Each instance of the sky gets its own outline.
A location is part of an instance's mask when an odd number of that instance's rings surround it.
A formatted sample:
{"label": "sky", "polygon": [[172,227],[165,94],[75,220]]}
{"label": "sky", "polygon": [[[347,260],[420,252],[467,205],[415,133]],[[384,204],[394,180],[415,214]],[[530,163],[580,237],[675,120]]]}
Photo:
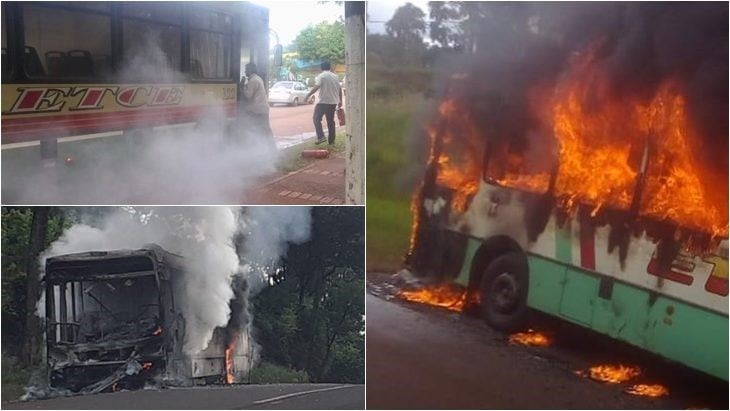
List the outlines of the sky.
{"label": "sky", "polygon": [[[320,22],[324,21],[333,22],[340,18],[344,18],[344,4],[337,5],[334,1],[323,3],[315,0],[309,1],[275,1],[255,0],[253,3],[269,8],[270,20],[269,24],[270,28],[278,34],[280,43],[286,45],[292,43],[300,31],[310,25],[315,25]],[[276,43],[276,37],[272,32],[270,37],[272,48]]]}
{"label": "sky", "polygon": [[[407,3],[406,1],[371,0],[370,0],[367,1],[368,28],[368,32],[373,33],[381,34],[385,33],[385,28],[384,23],[391,19],[396,9],[401,6]],[[428,15],[428,1],[422,0],[413,0],[408,1],[422,10],[427,17]]]}

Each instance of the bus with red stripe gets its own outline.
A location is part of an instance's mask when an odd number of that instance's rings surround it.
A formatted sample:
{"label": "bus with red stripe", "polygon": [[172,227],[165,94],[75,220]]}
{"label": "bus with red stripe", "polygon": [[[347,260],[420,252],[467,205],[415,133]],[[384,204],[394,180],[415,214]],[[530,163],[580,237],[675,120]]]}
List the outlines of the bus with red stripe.
{"label": "bus with red stripe", "polygon": [[96,133],[110,133],[195,122],[208,110],[221,110],[230,120],[237,116],[239,100],[239,83],[246,62],[255,62],[263,78],[267,72],[269,42],[268,9],[245,2],[2,2],[2,149],[40,145],[44,153],[55,153],[55,149],[43,150],[71,138]]}

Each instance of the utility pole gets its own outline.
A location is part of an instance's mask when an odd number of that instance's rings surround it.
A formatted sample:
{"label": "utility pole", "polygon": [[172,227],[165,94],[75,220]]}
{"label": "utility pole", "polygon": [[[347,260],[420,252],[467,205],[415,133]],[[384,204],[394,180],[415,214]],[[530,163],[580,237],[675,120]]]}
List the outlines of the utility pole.
{"label": "utility pole", "polygon": [[365,204],[365,46],[365,1],[345,1],[345,24],[346,28],[345,43],[346,79],[346,131],[347,135],[346,150],[346,190],[345,194],[346,204]]}

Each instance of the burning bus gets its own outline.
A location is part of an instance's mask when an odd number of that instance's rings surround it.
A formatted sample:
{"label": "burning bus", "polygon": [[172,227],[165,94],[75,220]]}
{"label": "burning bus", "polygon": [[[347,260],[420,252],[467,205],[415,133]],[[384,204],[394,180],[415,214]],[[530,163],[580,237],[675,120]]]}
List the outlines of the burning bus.
{"label": "burning bus", "polygon": [[246,63],[255,61],[264,80],[268,72],[269,48],[268,9],[245,2],[10,2],[2,4],[2,145],[3,151],[28,147],[41,147],[36,154],[42,160],[55,160],[59,143],[118,136],[123,132],[148,128],[197,123],[206,111],[214,108],[222,110],[230,120],[237,117],[240,91],[239,84]]}
{"label": "burning bus", "polygon": [[45,322],[46,356],[51,387],[85,394],[116,390],[141,388],[150,383],[157,385],[190,385],[204,383],[231,383],[244,381],[253,360],[248,352],[249,335],[232,327],[216,328],[208,347],[191,356],[182,349],[186,334],[186,322],[180,311],[180,304],[184,304],[181,289],[185,269],[183,257],[170,253],[155,245],[134,250],[96,251],[57,256],[47,259],[45,267]]}
{"label": "burning bus", "polygon": [[[506,63],[496,69],[494,62],[502,57],[497,51],[472,69],[451,74],[434,114],[423,132],[428,145],[427,167],[412,201],[413,227],[405,265],[414,275],[441,280],[450,287],[433,288],[436,300],[456,284],[464,289],[464,300],[450,306],[480,313],[493,328],[510,331],[522,328],[529,308],[540,311],[633,345],[722,379],[728,379],[728,280],[727,108],[724,112],[725,134],[720,120],[713,125],[697,120],[704,110],[692,105],[702,100],[688,92],[692,73],[689,69],[649,80],[642,78],[635,88],[612,86],[608,70],[615,67],[602,64],[618,47],[601,39],[569,52],[561,64],[540,65],[505,46]],[[539,28],[534,28],[525,37],[538,38]],[[663,6],[670,13],[682,12],[682,8]],[[727,59],[722,77],[727,90]],[[490,74],[505,80],[490,84]],[[712,144],[725,151],[712,154]],[[550,76],[541,71],[556,69]],[[720,157],[719,165],[709,160]]]}

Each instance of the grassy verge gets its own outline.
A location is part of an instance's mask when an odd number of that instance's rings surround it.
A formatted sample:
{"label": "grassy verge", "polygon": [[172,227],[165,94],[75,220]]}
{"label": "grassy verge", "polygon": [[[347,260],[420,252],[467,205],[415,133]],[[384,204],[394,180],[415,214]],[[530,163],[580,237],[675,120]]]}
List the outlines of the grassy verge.
{"label": "grassy verge", "polygon": [[306,372],[302,371],[293,370],[286,367],[264,362],[251,370],[251,384],[265,384],[288,383],[305,383],[309,382],[309,378]]}
{"label": "grassy verge", "polygon": [[408,95],[401,97],[384,99],[374,98],[368,99],[367,124],[367,248],[368,270],[377,271],[394,272],[401,267],[403,257],[408,248],[411,221],[410,204],[412,189],[397,180],[398,176],[402,176],[412,166],[408,163],[413,159],[408,152],[409,148],[406,142],[410,135],[414,112],[423,99],[416,95]]}
{"label": "grassy verge", "polygon": [[19,366],[15,358],[4,356],[3,354],[2,361],[1,396],[2,394],[3,401],[11,401],[19,399],[19,397],[25,393],[24,387],[26,386],[29,380],[31,373],[29,369]]}
{"label": "grassy verge", "polygon": [[308,149],[328,149],[330,152],[330,158],[338,155],[342,155],[345,151],[346,145],[346,135],[344,131],[337,133],[334,146],[330,146],[325,143],[318,145],[315,144],[315,138],[304,143],[282,150],[279,165],[279,170],[283,172],[288,173],[302,168],[314,162],[318,161],[318,159],[304,158],[300,155],[302,151]]}

